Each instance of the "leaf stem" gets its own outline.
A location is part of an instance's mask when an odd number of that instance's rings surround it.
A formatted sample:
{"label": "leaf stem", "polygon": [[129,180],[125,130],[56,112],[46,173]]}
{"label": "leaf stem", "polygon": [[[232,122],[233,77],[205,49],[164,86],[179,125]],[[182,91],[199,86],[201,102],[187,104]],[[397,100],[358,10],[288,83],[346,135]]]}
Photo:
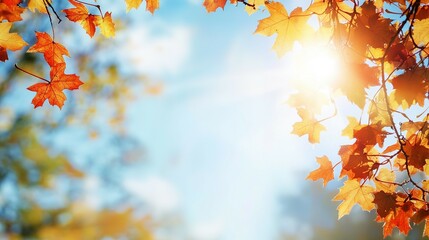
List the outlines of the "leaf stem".
{"label": "leaf stem", "polygon": [[25,70],[19,67],[15,64],[15,68],[27,74],[37,78],[44,81],[48,83],[50,83],[50,81],[46,79],[36,75]]}

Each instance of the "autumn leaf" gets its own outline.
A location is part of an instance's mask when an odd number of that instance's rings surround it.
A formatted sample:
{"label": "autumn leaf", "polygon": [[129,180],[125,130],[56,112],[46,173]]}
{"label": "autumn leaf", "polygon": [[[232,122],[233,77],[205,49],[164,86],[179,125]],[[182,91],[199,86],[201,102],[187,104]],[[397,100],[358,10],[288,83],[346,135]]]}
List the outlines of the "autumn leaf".
{"label": "autumn leaf", "polygon": [[352,136],[356,139],[356,143],[360,145],[367,146],[376,146],[374,145],[378,144],[378,146],[383,147],[384,141],[386,137],[387,133],[383,130],[381,125],[377,124],[371,124],[373,125],[368,125],[360,128],[356,130],[355,129]]}
{"label": "autumn leaf", "polygon": [[378,72],[377,68],[371,67],[364,63],[355,63],[351,62],[342,66],[343,68],[341,74],[338,78],[337,82],[334,84],[334,88],[339,88],[350,101],[355,104],[362,109],[364,108],[366,101],[366,89],[372,86],[379,85]]}
{"label": "autumn leaf", "polygon": [[[411,230],[410,222],[410,218],[413,216],[414,212],[413,207],[413,203],[408,201],[408,202],[403,203],[403,205],[399,207],[396,208],[395,211],[391,211],[384,217],[378,216],[376,220],[379,222],[384,222],[383,236],[386,237],[390,235],[395,227],[399,229],[401,233],[408,234],[409,230]],[[390,202],[389,205],[393,205],[393,200],[386,200]],[[399,203],[398,200],[397,203]],[[381,204],[383,204],[382,201]]]}
{"label": "autumn leaf", "polygon": [[349,122],[349,123],[346,128],[344,128],[342,132],[342,136],[347,136],[345,137],[353,138],[354,132],[357,127],[359,127],[359,123],[357,119],[354,117],[348,116],[347,118]]}
{"label": "autumn leaf", "polygon": [[413,38],[416,43],[420,46],[426,46],[429,42],[429,33],[427,30],[429,27],[429,20],[427,17],[426,19],[420,20],[416,20],[414,21],[413,32]]}
{"label": "autumn leaf", "polygon": [[204,0],[203,5],[206,8],[207,12],[212,12],[216,11],[217,8],[221,8],[223,9],[225,5],[227,0]]}
{"label": "autumn leaf", "polygon": [[146,0],[146,10],[152,13],[153,14],[155,10],[157,10],[159,7],[159,0]]}
{"label": "autumn leaf", "polygon": [[342,218],[345,215],[349,214],[352,208],[355,204],[359,204],[363,210],[369,211],[375,208],[373,192],[374,192],[374,188],[368,185],[360,185],[359,181],[355,179],[352,179],[345,181],[343,187],[341,187],[339,193],[332,199],[335,201],[343,201],[338,207],[338,219]]}
{"label": "autumn leaf", "polygon": [[[155,10],[157,10],[159,7],[159,0],[146,0],[146,10],[152,13],[153,14]],[[126,11],[128,12],[133,8],[138,9],[141,4],[142,0],[125,0],[126,6]]]}
{"label": "autumn leaf", "polygon": [[47,99],[52,106],[57,105],[61,109],[64,104],[66,97],[63,91],[64,89],[73,90],[78,89],[83,83],[80,81],[78,76],[74,74],[66,74],[64,73],[66,65],[65,63],[59,63],[51,68],[50,75],[50,81],[45,82],[41,83],[37,83],[29,87],[28,86],[28,90],[36,92],[36,96],[33,98],[32,103],[35,108],[42,106],[46,99]]}
{"label": "autumn leaf", "polygon": [[251,0],[246,2],[250,3],[248,4],[252,4],[255,6],[250,6],[246,5],[245,7],[245,11],[250,15],[256,12],[256,11],[264,6],[265,6],[265,0]]}
{"label": "autumn leaf", "polygon": [[53,1],[51,0],[29,0],[28,5],[28,9],[33,12],[38,11],[45,14],[47,13],[46,8],[44,1],[48,1],[50,3]]}
{"label": "autumn leaf", "polygon": [[326,156],[322,156],[317,158],[317,161],[320,165],[320,167],[309,174],[306,179],[310,179],[314,181],[315,181],[319,179],[323,179],[323,185],[326,186],[326,185],[330,180],[334,179],[334,175],[333,168],[331,161]]}
{"label": "autumn leaf", "polygon": [[385,168],[381,168],[383,169],[380,169],[377,176],[376,177],[374,182],[377,190],[380,191],[386,192],[387,193],[391,193],[395,191],[397,185],[393,184],[395,182],[396,176],[394,172]]}
{"label": "autumn leaf", "polygon": [[27,52],[32,53],[36,52],[43,53],[45,59],[48,64],[52,67],[57,64],[60,63],[64,63],[65,61],[63,55],[68,56],[69,58],[69,53],[67,49],[61,44],[55,42],[50,36],[50,35],[44,32],[36,32],[36,36],[37,40],[35,44],[31,47],[29,48]]}
{"label": "autumn leaf", "polygon": [[4,61],[8,60],[7,50],[11,50],[14,51],[22,49],[24,46],[29,45],[16,33],[9,33],[10,28],[12,27],[12,23],[8,22],[0,22],[0,61]]}
{"label": "autumn leaf", "polygon": [[395,90],[393,91],[395,101],[405,109],[409,108],[413,103],[416,103],[423,107],[426,97],[426,93],[428,89],[427,82],[426,84],[427,69],[419,68],[420,69],[415,69],[411,71],[407,71],[404,73],[392,79],[392,84]]}
{"label": "autumn leaf", "polygon": [[374,193],[374,203],[376,204],[377,208],[377,212],[379,216],[383,218],[387,216],[390,212],[395,212],[396,214],[397,203],[396,198],[396,194],[392,193],[387,193],[383,191],[379,191]]}
{"label": "autumn leaf", "polygon": [[16,5],[17,4],[8,4],[4,2],[0,2],[0,22],[4,20],[11,22],[21,21],[22,19],[21,15],[24,11],[25,9]]}
{"label": "autumn leaf", "polygon": [[294,124],[293,127],[292,133],[301,136],[308,134],[308,139],[310,143],[316,143],[320,142],[320,132],[326,130],[326,129],[319,121],[315,119],[313,115],[305,109],[301,108],[299,109],[298,110],[298,114],[302,119],[302,121]]}
{"label": "autumn leaf", "polygon": [[110,12],[106,12],[103,18],[98,18],[96,24],[97,25],[100,27],[101,34],[106,37],[108,38],[116,36],[115,35],[115,26],[112,20]]}
{"label": "autumn leaf", "polygon": [[409,143],[408,143],[403,147],[405,152],[406,152],[407,156],[405,156],[402,152],[398,155],[398,159],[399,158],[405,159],[408,158],[408,163],[409,165],[414,167],[423,171],[423,167],[424,167],[426,163],[426,159],[429,159],[429,148],[423,145],[421,145],[419,141],[413,144]]}
{"label": "autumn leaf", "polygon": [[81,24],[81,25],[89,36],[92,37],[94,36],[96,28],[97,15],[90,14],[88,10],[84,4],[77,2],[73,0],[69,0],[70,3],[76,7],[74,8],[68,9],[64,9],[63,11],[68,19],[73,22],[77,22]]}
{"label": "autumn leaf", "polygon": [[255,33],[261,34],[266,36],[270,36],[277,33],[277,36],[273,48],[279,56],[284,55],[287,51],[291,50],[295,41],[299,41],[303,40],[311,34],[314,30],[306,23],[309,19],[309,15],[304,15],[301,8],[297,8],[293,10],[289,17],[288,13],[284,7],[280,2],[268,2],[266,6],[270,14],[270,16],[264,19],[260,20]]}

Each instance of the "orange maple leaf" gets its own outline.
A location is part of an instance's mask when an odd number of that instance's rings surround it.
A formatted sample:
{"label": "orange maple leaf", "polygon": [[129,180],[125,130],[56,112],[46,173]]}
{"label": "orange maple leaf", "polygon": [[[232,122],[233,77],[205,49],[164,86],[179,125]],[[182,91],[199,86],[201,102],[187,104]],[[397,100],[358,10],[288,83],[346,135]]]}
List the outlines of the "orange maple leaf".
{"label": "orange maple leaf", "polygon": [[326,185],[330,180],[334,179],[334,176],[333,167],[331,162],[326,155],[321,157],[317,157],[317,161],[320,165],[320,167],[309,174],[306,179],[310,179],[314,181],[318,180],[319,179],[323,179],[323,185],[326,186]]}
{"label": "orange maple leaf", "polygon": [[216,11],[217,8],[221,8],[223,9],[225,5],[227,0],[204,0],[203,5],[206,8],[207,12],[212,12]]}
{"label": "orange maple leaf", "polygon": [[345,184],[341,187],[339,193],[332,199],[338,201],[343,201],[338,207],[338,219],[342,218],[345,215],[349,214],[352,208],[355,204],[359,204],[363,210],[369,211],[375,208],[375,204],[373,203],[374,197],[373,195],[374,189],[372,186],[366,185],[361,186],[358,180],[354,179],[350,179],[343,183]]}
{"label": "orange maple leaf", "polygon": [[65,63],[63,55],[65,55],[69,57],[69,53],[67,49],[61,44],[54,42],[50,35],[44,32],[36,32],[36,36],[37,40],[35,44],[33,46],[29,48],[27,52],[32,53],[36,52],[43,53],[46,61],[51,67],[59,63]]}
{"label": "orange maple leaf", "polygon": [[9,58],[8,57],[6,50],[10,50],[15,51],[21,49],[25,46],[28,45],[17,33],[9,33],[10,28],[12,27],[12,23],[8,22],[0,22],[0,61],[5,61]]}
{"label": "orange maple leaf", "polygon": [[[408,201],[402,204],[404,205],[398,207],[393,211],[391,210],[385,217],[377,216],[376,220],[379,222],[384,222],[383,236],[384,238],[390,235],[396,226],[400,231],[406,235],[411,229],[410,223],[410,219],[414,214],[414,208],[413,203]],[[392,199],[390,204],[390,205],[394,204]],[[399,200],[403,200],[402,196]],[[401,201],[397,201],[398,204]],[[391,209],[394,206],[390,206]],[[385,203],[380,203],[383,204]]]}
{"label": "orange maple leaf", "polygon": [[42,83],[37,83],[27,88],[28,90],[36,92],[36,96],[33,98],[32,103],[35,108],[42,106],[47,98],[51,106],[57,105],[61,109],[64,104],[66,97],[63,91],[64,89],[73,90],[77,89],[84,83],[80,81],[78,76],[74,74],[66,74],[64,73],[66,65],[65,63],[59,63],[51,68],[50,75],[50,81],[46,80]]}
{"label": "orange maple leaf", "polygon": [[95,32],[97,19],[98,15],[96,15],[90,14],[88,10],[85,5],[80,3],[73,0],[69,0],[70,3],[75,6],[75,8],[65,9],[64,8],[63,12],[66,13],[66,17],[71,21],[80,23],[86,32],[90,37],[93,37]]}
{"label": "orange maple leaf", "polygon": [[11,22],[21,21],[22,19],[21,15],[24,11],[25,9],[21,7],[17,6],[17,4],[9,4],[6,2],[0,2],[0,22],[4,20]]}
{"label": "orange maple leaf", "polygon": [[279,55],[284,55],[287,51],[291,50],[295,41],[301,41],[307,38],[314,31],[307,22],[311,16],[303,13],[301,8],[297,8],[292,11],[289,17],[288,13],[284,7],[280,2],[269,2],[266,6],[270,14],[270,16],[264,19],[260,20],[255,32],[266,36],[270,36],[277,33],[277,36],[273,48]]}
{"label": "orange maple leaf", "polygon": [[418,105],[423,106],[426,98],[426,94],[428,87],[426,82],[427,76],[427,68],[418,68],[411,71],[407,71],[400,75],[392,79],[392,84],[394,88],[394,98],[397,103],[401,105],[405,109],[415,103],[420,104]]}

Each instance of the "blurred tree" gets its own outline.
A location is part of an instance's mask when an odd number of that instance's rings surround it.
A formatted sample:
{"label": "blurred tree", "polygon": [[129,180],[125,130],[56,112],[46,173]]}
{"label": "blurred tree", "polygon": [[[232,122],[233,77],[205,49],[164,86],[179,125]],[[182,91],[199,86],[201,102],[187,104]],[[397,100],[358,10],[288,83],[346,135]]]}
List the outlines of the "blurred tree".
{"label": "blurred tree", "polygon": [[[73,48],[76,62],[75,68],[84,73],[86,80],[80,94],[67,96],[70,103],[61,112],[52,108],[46,108],[35,111],[20,104],[14,97],[22,95],[21,89],[31,76],[16,70],[12,62],[5,62],[0,69],[0,239],[100,239],[107,237],[118,239],[153,239],[155,230],[163,223],[151,218],[142,201],[127,191],[120,181],[127,169],[142,163],[144,154],[142,147],[128,135],[123,125],[125,113],[125,105],[133,100],[135,91],[146,92],[150,86],[150,79],[133,73],[127,74],[120,71],[121,64],[114,60],[101,61],[87,57],[98,52],[104,47],[113,47],[110,43],[94,40],[98,43],[85,47]],[[43,56],[35,56],[31,54],[18,54],[12,57],[27,71],[42,75],[48,70],[44,64]],[[35,16],[31,19],[24,20],[14,27],[20,31],[26,32],[30,22],[43,22],[44,16]],[[62,28],[64,38],[73,38],[72,29]],[[93,181],[97,181],[97,187],[89,195],[87,187]]]}

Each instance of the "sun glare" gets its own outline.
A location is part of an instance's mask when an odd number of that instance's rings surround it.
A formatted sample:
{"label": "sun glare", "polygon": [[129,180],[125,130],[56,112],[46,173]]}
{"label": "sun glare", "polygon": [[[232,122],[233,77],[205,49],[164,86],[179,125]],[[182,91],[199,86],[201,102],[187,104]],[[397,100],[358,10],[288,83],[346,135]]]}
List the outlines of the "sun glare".
{"label": "sun glare", "polygon": [[330,85],[340,75],[340,62],[339,57],[335,54],[334,50],[327,47],[316,46],[308,47],[303,47],[299,44],[295,44],[292,53],[292,64],[291,68],[293,81],[301,85],[305,85],[315,87],[325,87]]}

